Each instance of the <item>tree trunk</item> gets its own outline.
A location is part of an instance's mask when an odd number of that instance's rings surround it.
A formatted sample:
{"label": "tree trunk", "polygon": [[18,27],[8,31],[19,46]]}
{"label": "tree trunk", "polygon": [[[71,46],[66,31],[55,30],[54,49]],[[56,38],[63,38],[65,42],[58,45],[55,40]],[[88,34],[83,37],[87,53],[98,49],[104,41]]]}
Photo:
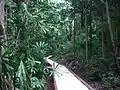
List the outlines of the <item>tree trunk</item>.
{"label": "tree trunk", "polygon": [[[74,59],[76,55],[76,21],[75,17],[77,16],[74,16],[74,29],[73,34],[74,38],[73,36],[74,49]],[[75,15],[76,15],[76,14],[75,13]]]}
{"label": "tree trunk", "polygon": [[74,48],[74,52],[73,50],[74,54],[74,58],[75,58],[76,50],[76,14],[75,10],[76,8],[76,4],[77,0],[72,0],[72,3],[74,8],[74,12],[73,16],[74,14],[73,18],[74,22],[72,23],[74,23],[73,34],[73,38]]}
{"label": "tree trunk", "polygon": [[[3,28],[4,14],[4,0],[0,0],[0,42],[1,44],[1,42],[3,38],[4,33]],[[2,51],[2,45],[0,44],[0,90],[2,90],[2,61],[1,57],[3,52]]]}
{"label": "tree trunk", "polygon": [[89,14],[90,24],[89,22],[90,26],[89,24],[90,28],[90,57],[92,54],[92,0],[90,0],[90,16]]}
{"label": "tree trunk", "polygon": [[[102,29],[101,32],[102,44],[102,57],[104,60],[105,55],[104,50],[104,29]],[[103,14],[102,16],[102,25],[103,23]]]}
{"label": "tree trunk", "polygon": [[85,34],[86,38],[86,61],[88,61],[88,34],[87,21],[87,16],[85,16],[85,32],[86,36]]}
{"label": "tree trunk", "polygon": [[106,6],[106,14],[108,21],[108,26],[110,33],[111,40],[113,49],[114,59],[115,69],[118,75],[119,75],[119,71],[120,73],[118,66],[119,68],[117,61],[117,56],[115,52],[115,46],[114,37],[112,29],[110,15],[109,10],[108,1],[106,0],[106,4],[105,2]]}
{"label": "tree trunk", "polygon": [[111,25],[111,21],[110,17],[108,4],[107,0],[106,1],[106,13],[108,21],[108,26],[110,33],[110,35],[112,43],[113,48],[115,51],[115,47],[114,38]]}

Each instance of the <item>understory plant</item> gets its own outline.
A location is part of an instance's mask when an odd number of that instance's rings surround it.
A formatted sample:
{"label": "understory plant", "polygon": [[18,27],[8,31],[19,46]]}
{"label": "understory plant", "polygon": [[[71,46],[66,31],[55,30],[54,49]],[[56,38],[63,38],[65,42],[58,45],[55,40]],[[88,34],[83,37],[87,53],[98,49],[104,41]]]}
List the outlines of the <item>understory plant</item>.
{"label": "understory plant", "polygon": [[45,1],[40,0],[30,1],[28,2],[16,0],[10,1],[12,0],[6,0],[5,4],[6,12],[6,18],[5,26],[7,39],[6,44],[4,42],[5,48],[5,53],[2,57],[3,61],[3,77],[6,77],[7,81],[10,76],[12,82],[13,82],[11,85],[16,88],[18,88],[21,90],[44,90],[46,87],[47,83],[47,79],[51,74],[49,70],[46,66],[45,59],[46,56],[57,53],[59,52],[54,51],[58,49],[57,48],[62,47],[61,45],[63,42],[63,38],[60,37],[62,33],[60,30],[68,30],[67,24],[70,22],[64,18],[62,19],[61,13],[59,12],[63,9],[61,7],[52,2]]}

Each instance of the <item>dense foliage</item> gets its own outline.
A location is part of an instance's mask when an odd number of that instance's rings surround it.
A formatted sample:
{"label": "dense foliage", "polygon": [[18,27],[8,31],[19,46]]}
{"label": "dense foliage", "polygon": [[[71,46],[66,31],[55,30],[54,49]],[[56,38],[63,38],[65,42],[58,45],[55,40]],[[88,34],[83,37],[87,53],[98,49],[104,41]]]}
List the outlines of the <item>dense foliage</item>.
{"label": "dense foliage", "polygon": [[[116,0],[68,0],[64,1],[64,0],[58,2],[54,2],[50,0],[5,0],[5,30],[6,40],[2,43],[5,49],[5,53],[2,57],[3,67],[3,81],[7,80],[10,78],[12,78],[14,86],[22,90],[43,90],[46,84],[47,77],[51,75],[49,69],[46,68],[44,58],[49,55],[52,55],[57,57],[66,56],[70,56],[74,57],[74,62],[79,62],[80,65],[83,64],[85,68],[88,77],[92,80],[97,80],[101,81],[104,85],[106,87],[114,88],[120,86],[120,64],[119,60],[120,54],[120,26],[120,15],[119,8],[120,10],[119,2]],[[75,60],[77,56],[79,59]]]}
{"label": "dense foliage", "polygon": [[14,81],[15,87],[20,88],[20,90],[41,89],[43,89],[47,79],[50,72],[49,71],[46,67],[44,58],[49,55],[58,53],[58,48],[62,47],[61,44],[65,41],[64,38],[58,37],[62,34],[65,34],[62,32],[67,32],[68,28],[69,20],[66,20],[65,15],[64,18],[61,12],[63,9],[63,7],[55,5],[55,3],[51,2],[37,0],[39,1],[36,1],[25,2],[19,1],[14,1],[6,0],[6,24],[6,35],[8,40],[5,47],[5,53],[3,56],[3,76],[7,76],[7,80],[9,77],[14,77]]}

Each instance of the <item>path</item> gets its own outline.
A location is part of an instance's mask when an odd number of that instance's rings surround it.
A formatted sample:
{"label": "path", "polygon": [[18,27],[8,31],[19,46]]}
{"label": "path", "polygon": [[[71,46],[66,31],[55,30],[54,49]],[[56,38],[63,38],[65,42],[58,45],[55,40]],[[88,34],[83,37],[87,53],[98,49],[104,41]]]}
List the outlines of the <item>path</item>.
{"label": "path", "polygon": [[55,69],[54,78],[54,83],[55,81],[54,87],[55,85],[55,90],[96,90],[94,89],[85,82],[80,78],[79,79],[75,76],[77,75],[75,75],[69,70],[64,66],[57,63],[48,58],[46,58],[46,61],[50,64],[51,64],[53,69]]}

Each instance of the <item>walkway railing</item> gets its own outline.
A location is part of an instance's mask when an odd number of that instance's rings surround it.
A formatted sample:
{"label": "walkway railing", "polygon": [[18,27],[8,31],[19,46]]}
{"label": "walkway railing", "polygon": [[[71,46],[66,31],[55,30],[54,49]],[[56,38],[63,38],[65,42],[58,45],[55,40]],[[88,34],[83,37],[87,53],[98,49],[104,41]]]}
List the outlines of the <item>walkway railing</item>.
{"label": "walkway railing", "polygon": [[54,86],[55,90],[96,90],[93,88],[83,80],[70,70],[66,68],[66,67],[55,62],[50,59],[49,58],[49,57],[46,58],[47,64],[48,62],[51,66],[51,68],[55,70],[53,77],[54,81]]}

